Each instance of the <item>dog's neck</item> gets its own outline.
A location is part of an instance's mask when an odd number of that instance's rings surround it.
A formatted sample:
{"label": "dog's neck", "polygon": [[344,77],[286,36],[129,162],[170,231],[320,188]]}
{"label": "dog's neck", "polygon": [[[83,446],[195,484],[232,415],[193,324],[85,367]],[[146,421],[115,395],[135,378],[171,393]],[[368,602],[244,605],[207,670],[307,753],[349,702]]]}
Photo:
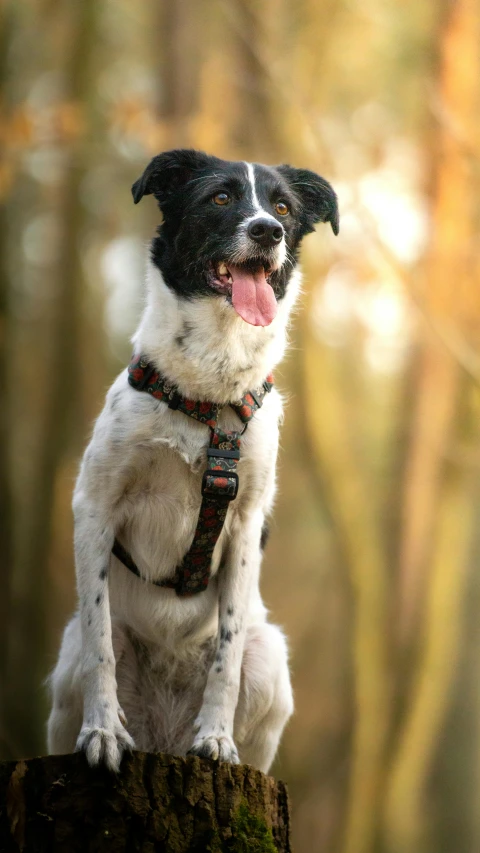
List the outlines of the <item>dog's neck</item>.
{"label": "dog's neck", "polygon": [[188,301],[180,298],[166,285],[158,268],[149,259],[147,274],[147,303],[138,329],[133,338],[135,353],[146,355],[159,371],[177,386],[181,394],[189,399],[213,401],[222,404],[239,400],[246,391],[260,387],[266,377],[282,359],[287,343],[287,326],[290,313],[299,292],[300,274],[297,269],[292,274],[286,294],[279,304],[276,317],[268,327],[255,327],[245,322],[224,299],[213,296]]}

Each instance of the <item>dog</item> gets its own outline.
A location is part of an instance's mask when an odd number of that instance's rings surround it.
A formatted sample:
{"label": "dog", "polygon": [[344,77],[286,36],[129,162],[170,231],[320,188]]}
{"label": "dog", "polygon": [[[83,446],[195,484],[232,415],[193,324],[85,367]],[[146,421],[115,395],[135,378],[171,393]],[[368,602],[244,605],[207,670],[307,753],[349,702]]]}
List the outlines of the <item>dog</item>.
{"label": "dog", "polygon": [[[328,182],[310,170],[227,161],[193,150],[176,150],[156,155],[131,189],[136,204],[146,195],[154,195],[163,216],[148,258],[146,307],[133,339],[134,361],[113,383],[82,461],[73,499],[75,560],[79,608],[65,629],[57,664],[49,679],[53,706],[48,723],[49,753],[84,751],[90,765],[102,764],[117,772],[125,750],[163,751],[183,756],[188,753],[232,763],[248,763],[267,773],[293,706],[286,641],[281,629],[270,623],[258,589],[262,550],[275,492],[275,471],[282,401],[269,376],[286,351],[288,320],[300,290],[299,249],[303,237],[319,222],[328,222],[338,234],[337,196]],[[194,542],[206,542],[197,529],[205,509],[222,515],[212,553],[195,553]],[[203,561],[201,572],[184,568]]]}

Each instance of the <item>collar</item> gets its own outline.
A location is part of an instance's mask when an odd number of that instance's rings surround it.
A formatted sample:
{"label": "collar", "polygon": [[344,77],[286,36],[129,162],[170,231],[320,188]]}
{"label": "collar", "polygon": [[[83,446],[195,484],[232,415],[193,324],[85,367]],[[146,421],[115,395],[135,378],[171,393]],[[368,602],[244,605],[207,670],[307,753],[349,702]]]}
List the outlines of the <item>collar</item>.
{"label": "collar", "polygon": [[273,375],[269,375],[260,388],[249,391],[239,400],[222,405],[206,401],[194,401],[180,395],[176,386],[163,376],[149,360],[146,355],[134,355],[128,367],[128,380],[130,385],[137,390],[147,392],[155,398],[164,402],[173,410],[178,410],[215,430],[220,410],[227,404],[233,409],[244,424],[248,424],[256,412],[262,405],[266,394],[270,392],[274,384]]}

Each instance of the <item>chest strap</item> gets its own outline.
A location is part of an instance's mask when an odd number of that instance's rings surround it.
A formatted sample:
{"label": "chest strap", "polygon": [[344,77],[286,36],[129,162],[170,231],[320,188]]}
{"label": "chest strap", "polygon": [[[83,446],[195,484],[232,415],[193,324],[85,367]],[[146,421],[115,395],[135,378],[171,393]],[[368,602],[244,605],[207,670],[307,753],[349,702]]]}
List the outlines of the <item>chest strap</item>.
{"label": "chest strap", "polygon": [[[193,540],[189,550],[176,570],[173,578],[162,581],[151,581],[154,585],[175,589],[177,596],[188,596],[201,592],[207,588],[210,577],[212,554],[223,527],[230,501],[237,497],[239,481],[236,469],[240,456],[240,437],[257,410],[262,406],[265,396],[273,388],[273,376],[268,376],[261,388],[247,393],[240,401],[229,404],[244,425],[242,432],[222,431],[217,425],[218,417],[223,406],[205,401],[191,401],[181,396],[175,386],[168,382],[144,356],[133,356],[128,369],[128,382],[134,389],[151,394],[154,398],[165,402],[171,409],[179,411],[208,426],[211,432],[210,444],[207,450],[207,468],[203,475],[201,490],[202,501]],[[111,551],[127,568],[140,578],[142,577],[131,556],[116,538]]]}

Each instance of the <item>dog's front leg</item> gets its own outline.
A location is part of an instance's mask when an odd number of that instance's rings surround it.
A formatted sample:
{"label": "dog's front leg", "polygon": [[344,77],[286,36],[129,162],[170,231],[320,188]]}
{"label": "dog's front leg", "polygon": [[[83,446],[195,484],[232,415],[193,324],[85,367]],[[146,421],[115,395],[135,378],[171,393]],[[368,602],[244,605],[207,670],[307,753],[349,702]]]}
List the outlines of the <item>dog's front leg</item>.
{"label": "dog's front leg", "polygon": [[247,624],[247,612],[252,584],[257,579],[260,565],[260,541],[263,513],[255,513],[248,521],[236,519],[228,555],[219,577],[219,625],[216,655],[208,676],[201,708],[194,725],[195,737],[190,753],[232,763],[239,763],[238,753],[233,738],[234,719],[239,695],[242,662]]}
{"label": "dog's front leg", "polygon": [[118,771],[124,750],[133,748],[133,741],[121,722],[126,722],[117,700],[117,689],[115,673],[115,660],[113,650],[108,585],[108,572],[114,535],[113,524],[103,515],[100,505],[81,498],[74,501],[75,519],[75,553],[82,633],[82,651],[81,678],[84,707],[83,723],[75,749],[85,751],[89,763],[93,766],[103,761],[112,771]]}

